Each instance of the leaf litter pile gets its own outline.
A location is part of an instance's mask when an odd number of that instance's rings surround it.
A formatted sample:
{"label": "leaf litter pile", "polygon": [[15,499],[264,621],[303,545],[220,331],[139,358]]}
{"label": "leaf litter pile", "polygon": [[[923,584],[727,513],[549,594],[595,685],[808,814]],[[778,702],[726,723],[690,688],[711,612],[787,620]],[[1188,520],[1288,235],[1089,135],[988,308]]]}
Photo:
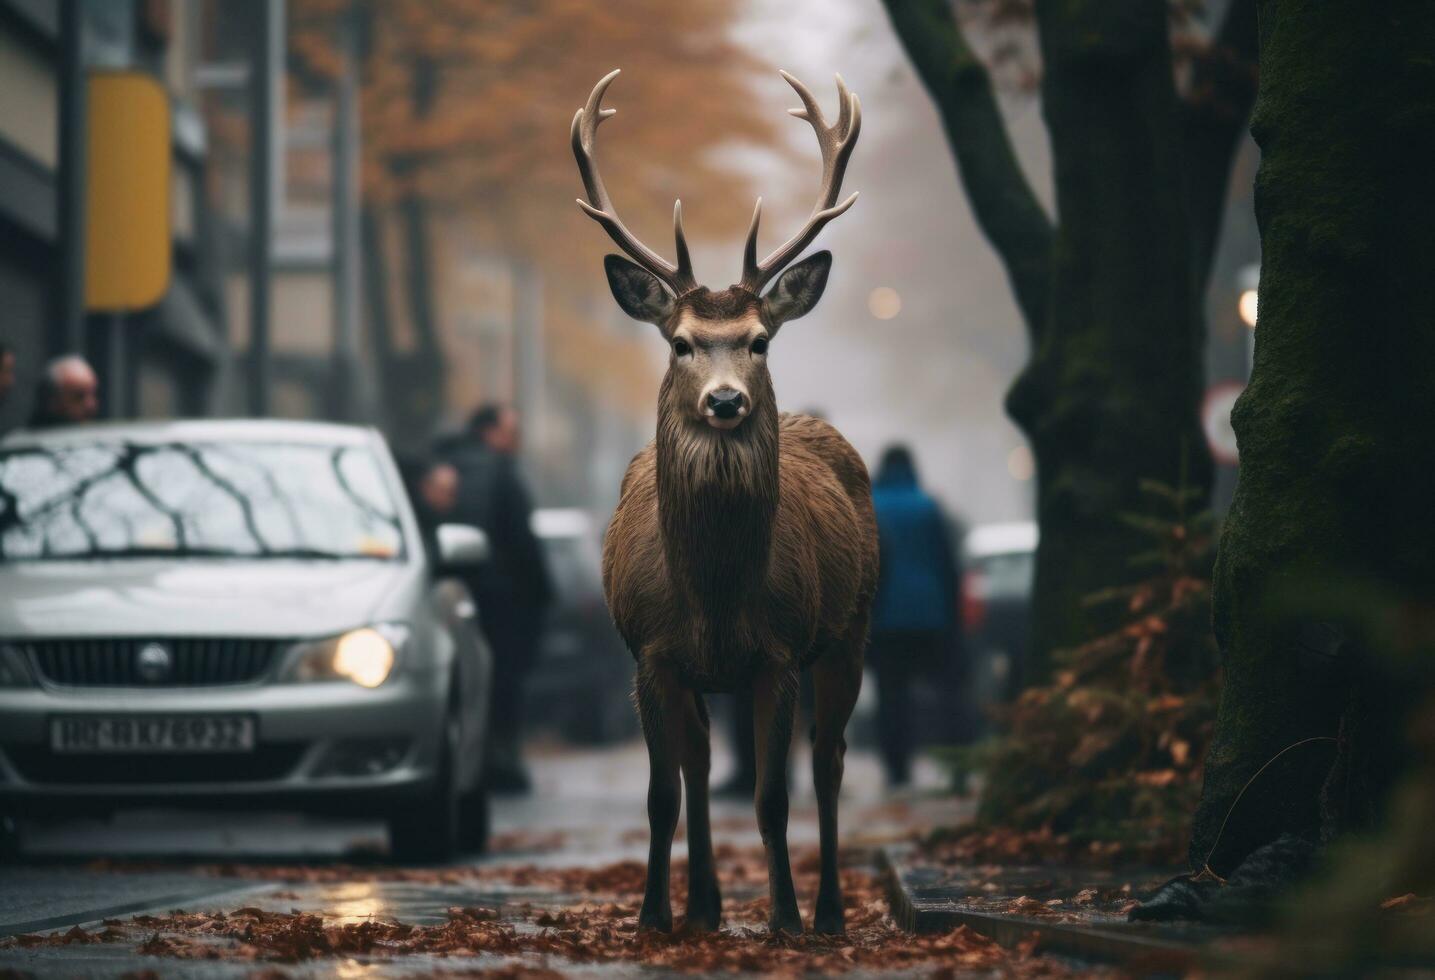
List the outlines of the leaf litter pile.
{"label": "leaf litter pile", "polygon": [[930,842],[929,857],[953,863],[981,860],[1027,863],[1182,865],[1203,780],[1202,762],[1212,736],[1220,679],[1219,658],[1210,627],[1212,515],[1190,512],[1200,495],[1194,488],[1142,480],[1141,489],[1152,502],[1151,513],[1121,515],[1122,520],[1150,540],[1150,550],[1132,559],[1140,580],[1086,597],[1086,605],[1109,616],[1110,631],[1077,647],[1053,652],[1051,679],[1029,687],[996,714],[1002,734],[980,745],[947,750],[947,760],[957,780],[977,771],[986,777],[976,823],[938,832]]}
{"label": "leaf litter pile", "polygon": [[[716,855],[724,898],[724,929],[717,933],[690,932],[681,925],[682,900],[686,893],[686,862],[675,860],[672,874],[676,929],[671,936],[636,929],[644,879],[644,865],[632,860],[599,867],[540,867],[532,865],[438,869],[371,869],[373,878],[450,881],[454,875],[589,897],[570,905],[505,904],[501,907],[453,907],[440,925],[409,925],[381,917],[342,922],[311,911],[274,912],[252,906],[224,913],[175,913],[106,920],[102,930],[19,936],[0,943],[0,949],[130,942],[139,954],[184,959],[292,963],[339,957],[388,958],[417,954],[450,958],[496,957],[527,976],[562,965],[634,962],[675,972],[743,972],[784,975],[903,970],[944,977],[974,972],[1040,977],[1072,976],[1071,968],[1024,949],[1009,950],[964,927],[938,934],[912,935],[898,929],[889,917],[881,880],[868,870],[847,867],[842,873],[847,919],[846,936],[770,936],[767,931],[766,864],[761,849],[721,846]],[[809,907],[817,887],[818,854],[813,848],[795,854],[794,874],[800,896]],[[319,875],[285,876],[298,868],[272,868],[274,880],[329,880],[334,867],[318,866]],[[367,876],[350,867],[346,882]]]}

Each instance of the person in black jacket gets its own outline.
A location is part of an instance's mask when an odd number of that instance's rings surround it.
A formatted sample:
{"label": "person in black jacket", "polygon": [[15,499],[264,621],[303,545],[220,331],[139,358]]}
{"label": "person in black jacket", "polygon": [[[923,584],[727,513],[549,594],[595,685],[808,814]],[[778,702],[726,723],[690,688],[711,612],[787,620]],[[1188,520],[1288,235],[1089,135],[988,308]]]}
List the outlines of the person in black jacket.
{"label": "person in black jacket", "polygon": [[403,484],[418,523],[423,547],[431,562],[436,564],[438,556],[437,527],[451,517],[457,502],[459,479],[456,468],[450,463],[430,457],[411,454],[398,454],[396,460]]}
{"label": "person in black jacket", "polygon": [[523,685],[535,658],[545,610],[553,596],[553,586],[540,544],[531,528],[531,500],[516,461],[521,442],[518,416],[511,407],[488,403],[473,413],[465,435],[448,446],[445,456],[458,472],[458,493],[452,519],[482,528],[489,536],[493,557],[466,580],[478,603],[480,622],[494,654],[488,787],[499,792],[524,792],[531,786],[521,755]]}

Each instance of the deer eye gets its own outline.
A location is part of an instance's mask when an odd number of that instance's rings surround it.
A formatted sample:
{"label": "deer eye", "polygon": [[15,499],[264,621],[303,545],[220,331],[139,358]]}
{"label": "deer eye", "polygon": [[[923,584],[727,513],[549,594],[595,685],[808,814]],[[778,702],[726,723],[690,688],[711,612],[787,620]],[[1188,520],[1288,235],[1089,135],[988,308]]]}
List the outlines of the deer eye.
{"label": "deer eye", "polygon": [[680,338],[673,342],[673,350],[676,356],[681,357],[687,356],[691,353],[692,349],[689,343]]}
{"label": "deer eye", "polygon": [[764,355],[768,349],[768,338],[764,337],[758,337],[752,342],[750,350],[755,355]]}

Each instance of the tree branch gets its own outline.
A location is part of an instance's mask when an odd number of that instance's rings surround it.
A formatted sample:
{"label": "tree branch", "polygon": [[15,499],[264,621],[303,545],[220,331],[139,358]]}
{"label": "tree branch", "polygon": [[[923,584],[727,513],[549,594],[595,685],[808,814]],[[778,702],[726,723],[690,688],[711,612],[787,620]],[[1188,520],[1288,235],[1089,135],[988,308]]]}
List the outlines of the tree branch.
{"label": "tree branch", "polygon": [[1050,263],[1054,237],[1052,225],[1021,171],[995,98],[989,73],[965,41],[948,0],[883,0],[894,28],[918,74],[936,104],[969,201],[979,226],[1004,263],[1018,304],[1032,336],[1040,333],[1046,318]]}
{"label": "tree branch", "polygon": [[1256,94],[1258,49],[1255,0],[1232,0],[1218,33],[1207,51],[1194,63],[1189,90],[1181,105],[1182,136],[1186,151],[1186,189],[1192,236],[1192,256],[1198,290],[1205,291],[1222,223],[1226,195],[1235,149],[1246,130]]}

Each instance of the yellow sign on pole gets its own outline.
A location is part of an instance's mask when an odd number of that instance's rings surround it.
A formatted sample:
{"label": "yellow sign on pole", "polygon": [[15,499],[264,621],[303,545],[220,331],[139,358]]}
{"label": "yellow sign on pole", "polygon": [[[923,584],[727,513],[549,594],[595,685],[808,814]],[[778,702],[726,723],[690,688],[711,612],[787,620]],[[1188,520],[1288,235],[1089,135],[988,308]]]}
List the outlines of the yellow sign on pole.
{"label": "yellow sign on pole", "polygon": [[172,154],[170,108],[167,95],[156,79],[140,72],[94,72],[88,79],[87,171],[85,273],[86,309],[92,312],[124,312],[144,309],[160,301],[169,286],[172,262],[170,198]]}

